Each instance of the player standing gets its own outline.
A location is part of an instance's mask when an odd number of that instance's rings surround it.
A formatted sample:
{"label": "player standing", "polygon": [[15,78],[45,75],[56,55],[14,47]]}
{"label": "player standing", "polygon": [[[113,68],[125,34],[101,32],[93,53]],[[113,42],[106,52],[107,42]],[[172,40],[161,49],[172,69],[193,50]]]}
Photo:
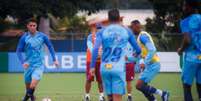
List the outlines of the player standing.
{"label": "player standing", "polygon": [[94,76],[95,68],[95,62],[97,58],[98,54],[98,50],[101,45],[103,50],[101,62],[101,70],[100,68],[103,84],[104,90],[107,96],[109,101],[121,101],[122,99],[122,95],[126,94],[125,93],[125,78],[126,80],[125,73],[125,50],[124,50],[128,42],[130,42],[133,47],[136,51],[137,54],[140,54],[141,51],[139,46],[138,46],[136,41],[131,31],[124,27],[120,24],[120,17],[119,12],[117,9],[113,9],[108,12],[108,16],[110,24],[106,27],[101,30],[97,33],[97,37],[96,39],[95,46],[92,53],[91,72]]}
{"label": "player standing", "polygon": [[147,84],[158,74],[158,73],[160,70],[160,66],[159,57],[158,57],[156,52],[157,52],[153,41],[151,36],[146,32],[141,30],[141,25],[139,21],[138,20],[134,20],[133,22],[132,20],[131,27],[132,29],[135,34],[138,35],[137,41],[141,47],[142,51],[141,55],[142,59],[141,61],[144,61],[144,63],[142,62],[140,62],[140,66],[143,70],[143,71],[140,75],[139,79],[137,81],[136,88],[144,94],[146,98],[150,101],[154,101],[156,100],[153,94],[157,94],[161,96],[162,100],[163,101],[168,101],[169,95],[169,93],[165,91],[163,91],[159,89],[157,89]]}
{"label": "player standing", "polygon": [[131,95],[132,91],[132,81],[134,80],[135,72],[134,71],[135,67],[134,69],[135,65],[135,62],[134,57],[135,59],[134,54],[135,54],[133,49],[131,45],[129,44],[131,43],[128,43],[126,48],[127,52],[126,59],[126,78],[127,88],[127,92],[128,98],[127,96],[127,101],[132,101],[132,93]]}
{"label": "player standing", "polygon": [[[23,99],[23,101],[27,101],[30,97],[31,101],[35,101],[34,92],[40,80],[41,80],[44,69],[44,44],[47,45],[48,48],[50,52],[55,65],[58,66],[58,62],[56,61],[54,49],[50,41],[46,35],[44,33],[37,31],[37,25],[36,20],[32,19],[28,21],[27,26],[28,32],[25,32],[19,41],[16,52],[17,52],[18,57],[24,69],[24,77],[26,88],[26,93]],[[25,58],[23,58],[22,53],[23,51],[25,54]]]}
{"label": "player standing", "polygon": [[[94,79],[94,75],[91,75],[90,72],[91,55],[94,45],[95,39],[96,39],[96,35],[94,32],[93,34],[89,34],[88,38],[87,39],[87,56],[86,71],[86,77],[85,90],[85,94],[86,92],[84,99],[86,101],[90,101],[90,97],[89,93],[91,88],[91,84]],[[103,95],[103,90],[102,81],[100,73],[101,54],[100,50],[101,52],[101,48],[99,48],[99,55],[97,61],[96,59],[95,72],[96,82],[97,80],[100,95],[99,97],[99,101],[105,101],[104,94]],[[99,24],[96,24],[96,29],[99,30],[103,27]]]}
{"label": "player standing", "polygon": [[182,71],[182,78],[184,93],[184,101],[193,101],[192,95],[191,92],[191,88],[193,81],[194,78],[196,78],[196,82],[198,95],[199,97],[199,101],[201,101],[201,14],[199,14],[198,10],[201,9],[201,1],[187,0],[184,6],[184,13],[185,17],[180,23],[180,27],[184,37],[180,48],[178,50],[178,54],[181,55],[183,51],[184,53],[185,51],[184,57],[184,61]]}

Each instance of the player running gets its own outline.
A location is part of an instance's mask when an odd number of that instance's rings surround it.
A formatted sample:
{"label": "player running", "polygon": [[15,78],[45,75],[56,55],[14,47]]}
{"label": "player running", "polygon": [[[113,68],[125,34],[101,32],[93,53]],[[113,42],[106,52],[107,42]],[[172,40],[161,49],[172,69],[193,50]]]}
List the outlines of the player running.
{"label": "player running", "polygon": [[120,17],[119,12],[117,9],[113,9],[108,12],[108,16],[110,24],[106,27],[101,30],[97,33],[97,37],[96,39],[95,46],[92,53],[91,72],[94,76],[95,68],[95,62],[98,56],[98,50],[101,45],[102,45],[103,50],[101,62],[101,70],[100,68],[103,84],[104,90],[107,96],[109,101],[122,101],[122,97],[125,93],[125,77],[125,54],[125,50],[124,50],[128,42],[130,42],[133,47],[136,51],[137,54],[140,54],[141,50],[136,41],[131,31],[124,27],[120,24]]}
{"label": "player running", "polygon": [[[23,99],[23,101],[27,101],[30,97],[31,101],[35,101],[34,92],[38,84],[42,77],[44,69],[44,44],[47,45],[48,48],[50,52],[55,65],[58,66],[58,62],[56,61],[54,49],[50,41],[46,35],[44,33],[37,31],[37,25],[36,20],[32,19],[28,21],[27,26],[28,32],[25,32],[21,38],[20,39],[16,51],[19,59],[24,69],[24,77],[26,88],[26,93]],[[26,53],[25,54],[25,58],[23,58],[22,52]]]}
{"label": "player running", "polygon": [[187,0],[186,0],[186,4],[184,6],[184,13],[185,17],[182,21],[181,19],[180,26],[181,30],[184,36],[183,39],[181,46],[178,50],[178,54],[181,55],[183,51],[184,53],[184,61],[182,71],[182,78],[184,93],[184,101],[193,101],[191,90],[192,82],[193,84],[193,79],[196,78],[197,91],[198,93],[199,101],[201,101],[201,14],[199,14],[198,9],[200,9],[201,5],[201,1],[197,1],[191,0],[193,1]]}
{"label": "player running", "polygon": [[159,89],[157,89],[147,84],[158,74],[158,73],[160,70],[160,66],[159,57],[157,55],[155,46],[151,36],[146,32],[141,30],[141,25],[139,21],[138,20],[134,20],[133,22],[132,20],[131,27],[132,29],[135,34],[139,36],[138,37],[137,40],[140,46],[141,46],[142,52],[141,54],[142,60],[139,61],[143,61],[145,62],[140,62],[140,66],[143,70],[143,71],[140,75],[139,79],[137,81],[136,88],[144,94],[146,98],[150,101],[156,101],[156,99],[153,94],[157,94],[161,96],[162,100],[163,101],[168,101],[169,95],[170,94],[166,91],[163,91]]}

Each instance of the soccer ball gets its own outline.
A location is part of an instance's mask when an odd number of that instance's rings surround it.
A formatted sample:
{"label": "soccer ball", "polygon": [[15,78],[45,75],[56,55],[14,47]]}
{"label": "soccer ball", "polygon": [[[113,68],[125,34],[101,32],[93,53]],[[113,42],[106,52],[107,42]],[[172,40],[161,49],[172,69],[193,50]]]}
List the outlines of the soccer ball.
{"label": "soccer ball", "polygon": [[51,101],[51,99],[49,98],[43,98],[42,101]]}

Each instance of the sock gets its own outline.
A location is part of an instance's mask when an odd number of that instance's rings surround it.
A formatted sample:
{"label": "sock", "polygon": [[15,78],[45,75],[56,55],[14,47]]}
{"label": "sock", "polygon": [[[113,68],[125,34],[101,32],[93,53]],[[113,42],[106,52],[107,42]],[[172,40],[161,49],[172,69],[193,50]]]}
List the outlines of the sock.
{"label": "sock", "polygon": [[197,83],[197,89],[199,100],[200,101],[201,101],[201,84]]}
{"label": "sock", "polygon": [[128,93],[128,96],[132,96],[132,94]]}
{"label": "sock", "polygon": [[101,92],[100,95],[101,96],[103,97],[104,95],[105,94]]}
{"label": "sock", "polygon": [[184,92],[184,101],[193,101],[191,91],[191,85],[185,84],[183,84]]}
{"label": "sock", "polygon": [[163,91],[159,89],[158,89],[157,89],[155,93],[156,94],[160,95],[161,97],[163,93]]}
{"label": "sock", "polygon": [[87,93],[86,92],[85,97],[90,97],[89,93]]}
{"label": "sock", "polygon": [[148,100],[149,101],[154,101],[155,99],[154,95],[153,94],[149,94],[145,92],[142,92],[144,95]]}
{"label": "sock", "polygon": [[156,88],[152,87],[148,85],[142,85],[141,88],[138,89],[144,92],[147,92],[149,94],[154,94],[156,92]]}

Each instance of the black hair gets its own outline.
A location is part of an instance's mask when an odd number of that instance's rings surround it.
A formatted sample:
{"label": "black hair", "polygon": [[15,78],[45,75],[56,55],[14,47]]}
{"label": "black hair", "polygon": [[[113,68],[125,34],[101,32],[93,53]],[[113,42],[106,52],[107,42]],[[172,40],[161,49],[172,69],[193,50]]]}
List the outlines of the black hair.
{"label": "black hair", "polygon": [[29,24],[31,22],[37,23],[37,20],[35,18],[31,18],[27,20],[26,23],[27,24]]}
{"label": "black hair", "polygon": [[140,24],[140,21],[138,20],[134,20],[130,23],[133,24]]}
{"label": "black hair", "polygon": [[111,9],[113,10],[109,10],[108,15],[109,21],[114,22],[119,21],[120,20],[120,16],[119,11],[118,9]]}

